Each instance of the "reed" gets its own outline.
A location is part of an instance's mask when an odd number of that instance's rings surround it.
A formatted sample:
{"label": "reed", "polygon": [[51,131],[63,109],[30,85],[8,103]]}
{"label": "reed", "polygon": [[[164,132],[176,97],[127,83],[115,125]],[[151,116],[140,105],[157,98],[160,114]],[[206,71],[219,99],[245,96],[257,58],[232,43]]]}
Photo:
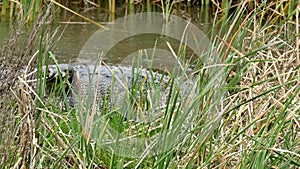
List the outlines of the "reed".
{"label": "reed", "polygon": [[115,0],[109,0],[109,8],[110,12],[114,14],[116,12],[115,9],[116,7],[115,2],[116,4]]}
{"label": "reed", "polygon": [[7,13],[7,10],[9,6],[9,1],[7,0],[3,0],[2,5],[2,10],[1,14],[4,15]]}
{"label": "reed", "polygon": [[[150,3],[153,6],[159,6],[164,13],[172,13],[168,10],[171,10],[175,4],[186,5],[184,4],[188,3],[187,8],[191,8],[191,7],[200,5],[202,6],[207,5],[211,5],[220,9],[224,12],[223,17],[226,18],[228,13],[230,9],[235,9],[238,5],[238,1],[214,1],[206,0],[182,1],[158,0],[129,0],[131,1],[125,0],[108,0],[109,5],[107,7],[112,14],[110,15],[114,16],[115,11],[116,7],[116,4],[128,3],[130,8],[133,8],[130,6],[137,4],[142,4],[149,7]],[[9,15],[11,17],[22,14],[21,15],[20,19],[26,22],[32,22],[37,14],[41,11],[41,7],[48,4],[51,2],[57,4],[61,4],[66,9],[70,7],[63,5],[65,1],[60,1],[48,0],[50,1],[32,0],[34,1],[29,0],[15,1],[3,0],[1,8],[1,15]],[[294,11],[297,5],[297,1],[290,1],[286,2],[280,1],[271,1],[274,10],[282,10],[283,13],[289,14]],[[250,11],[263,4],[266,2],[247,1],[245,7]],[[91,4],[97,8],[104,7],[100,5],[100,1],[93,2],[88,0],[87,3]],[[82,4],[82,6],[88,8],[89,5]],[[84,1],[80,1],[80,3],[85,3]]]}
{"label": "reed", "polygon": [[[17,88],[19,92],[11,93],[10,87],[19,84],[14,74],[7,74],[9,78],[14,80],[10,83],[2,83],[0,93],[5,98],[1,100],[0,127],[0,164],[2,168],[24,167],[43,168],[181,168],[300,168],[299,128],[300,87],[299,82],[299,3],[292,1],[279,1],[267,3],[263,2],[250,4],[246,1],[242,1],[233,8],[230,4],[214,4],[216,8],[215,22],[210,32],[212,44],[207,54],[212,56],[218,54],[221,67],[226,76],[226,83],[217,88],[224,93],[218,112],[222,115],[220,121],[215,122],[208,113],[216,101],[212,84],[215,79],[199,58],[193,64],[194,86],[190,88],[188,97],[182,97],[178,83],[182,84],[187,75],[186,68],[192,65],[183,68],[183,74],[177,79],[171,78],[167,84],[170,89],[167,101],[162,109],[154,109],[153,104],[161,99],[161,83],[151,83],[146,81],[140,86],[133,80],[133,89],[125,92],[129,99],[131,107],[127,105],[130,112],[143,113],[147,112],[160,115],[149,124],[137,121],[135,122],[127,121],[119,115],[121,109],[103,109],[101,118],[104,122],[98,132],[100,138],[104,137],[103,132],[110,131],[104,124],[108,124],[115,130],[131,138],[144,139],[158,134],[162,137],[155,138],[162,153],[150,154],[148,150],[136,158],[120,156],[114,149],[104,149],[96,144],[94,140],[89,138],[80,120],[80,113],[91,108],[90,99],[83,100],[77,109],[73,109],[68,106],[60,108],[59,103],[68,104],[65,92],[67,82],[59,75],[58,80],[51,89],[47,100],[40,99],[40,105],[27,94],[32,93],[24,81]],[[44,36],[40,36],[39,45],[30,45],[34,42],[29,39],[28,44],[19,55],[15,53],[18,45],[6,47],[0,58],[0,67],[14,65],[4,59],[16,56],[28,57],[34,55],[32,46],[39,46],[38,77],[41,82],[37,87],[41,90],[34,95],[42,97],[46,83],[42,82],[43,76],[41,69],[44,63],[48,64],[47,57],[55,63],[55,56],[51,53],[49,48],[44,48],[44,42],[51,42]],[[135,99],[146,97],[140,94],[145,89],[153,92],[153,97],[142,99]],[[30,3],[26,5],[29,11],[37,10]],[[20,57],[11,60],[20,63],[25,59]],[[41,25],[35,28],[47,30],[47,24],[42,29]],[[0,80],[7,76],[1,72]],[[144,146],[156,146],[155,142]],[[164,11],[169,15],[172,8]],[[108,102],[104,102],[104,107],[109,107]],[[125,108],[125,103],[121,103],[120,107]],[[187,126],[181,130],[177,126]],[[172,145],[177,138],[178,144]],[[137,78],[140,72],[134,72]],[[176,137],[183,133],[185,137]],[[185,57],[185,51],[180,54]],[[40,125],[34,125],[38,120]],[[118,138],[119,144],[123,140]],[[196,113],[190,117],[191,112]],[[115,76],[114,83],[118,80]],[[108,89],[111,93],[114,89]],[[36,117],[38,110],[40,114]],[[219,18],[220,15],[227,15]]]}

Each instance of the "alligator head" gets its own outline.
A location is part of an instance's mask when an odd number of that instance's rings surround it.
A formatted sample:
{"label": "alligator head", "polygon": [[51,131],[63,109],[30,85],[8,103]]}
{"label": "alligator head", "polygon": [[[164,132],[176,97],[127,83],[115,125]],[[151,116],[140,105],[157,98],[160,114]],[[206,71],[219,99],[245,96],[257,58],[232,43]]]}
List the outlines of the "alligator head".
{"label": "alligator head", "polygon": [[74,69],[71,65],[67,64],[59,64],[57,65],[52,65],[44,66],[43,68],[43,72],[48,71],[46,79],[49,83],[49,81],[53,81],[54,79],[58,79],[59,81],[59,77],[63,78],[64,79],[66,78],[70,80],[72,77],[74,73]]}

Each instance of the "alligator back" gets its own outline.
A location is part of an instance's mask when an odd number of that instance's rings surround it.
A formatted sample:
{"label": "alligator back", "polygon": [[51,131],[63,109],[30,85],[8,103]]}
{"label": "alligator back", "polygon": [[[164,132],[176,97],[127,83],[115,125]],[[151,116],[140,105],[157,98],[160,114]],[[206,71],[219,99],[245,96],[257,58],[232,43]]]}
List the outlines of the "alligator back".
{"label": "alligator back", "polygon": [[[61,64],[57,65],[50,65],[48,69],[49,71],[49,79],[56,77],[60,74],[63,76],[69,76],[69,80],[73,91],[70,100],[71,105],[85,105],[82,107],[93,107],[96,103],[97,112],[101,111],[106,108],[113,109],[118,109],[124,102],[127,106],[130,101],[132,106],[136,106],[141,109],[148,109],[149,107],[156,108],[166,102],[168,93],[168,86],[170,79],[168,76],[155,72],[143,69],[128,67],[107,66],[79,65],[72,65]],[[148,108],[145,107],[147,103]],[[134,104],[138,104],[138,106]]]}

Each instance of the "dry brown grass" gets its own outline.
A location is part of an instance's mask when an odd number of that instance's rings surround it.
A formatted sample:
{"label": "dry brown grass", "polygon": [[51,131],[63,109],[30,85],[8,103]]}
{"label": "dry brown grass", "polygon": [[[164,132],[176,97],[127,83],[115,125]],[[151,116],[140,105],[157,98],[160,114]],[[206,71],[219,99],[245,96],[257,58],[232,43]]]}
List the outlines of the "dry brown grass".
{"label": "dry brown grass", "polygon": [[[149,167],[166,165],[185,168],[189,165],[201,168],[283,168],[287,167],[296,168],[300,166],[300,80],[299,66],[300,62],[299,53],[299,8],[295,17],[281,22],[279,13],[275,11],[271,3],[268,9],[269,17],[276,18],[277,22],[267,18],[268,23],[260,24],[260,12],[254,17],[249,15],[253,22],[251,26],[245,27],[247,20],[237,29],[232,28],[230,32],[235,36],[222,37],[221,44],[225,50],[224,59],[233,58],[230,64],[235,65],[231,72],[233,78],[238,76],[234,86],[230,86],[226,95],[224,113],[221,121],[216,130],[203,142],[196,142],[202,128],[191,134],[190,138],[181,147],[172,149],[168,155],[153,157],[157,159],[140,158],[140,160],[118,157],[110,152],[105,152],[92,143],[83,139],[80,127],[76,128],[76,119],[71,111],[64,112],[54,103],[48,102],[42,107],[36,107],[34,91],[26,81],[29,80],[18,71],[20,67],[20,61],[27,63],[34,54],[34,44],[40,25],[36,26],[31,36],[33,37],[23,49],[18,50],[17,37],[11,38],[0,58],[0,89],[1,97],[0,130],[1,134],[0,159],[3,168],[8,167],[15,168],[32,166],[36,167],[41,163],[42,167],[65,167],[84,168],[88,166],[94,168],[106,168],[110,165],[129,166],[139,165]],[[238,40],[239,31],[247,31],[247,37]],[[242,45],[238,48],[234,47],[235,42]],[[36,116],[39,111],[41,116]]]}
{"label": "dry brown grass", "polygon": [[[0,130],[1,134],[0,141],[1,141],[0,148],[0,159],[1,167],[22,168],[27,168],[29,162],[31,165],[36,163],[36,154],[39,148],[36,135],[36,128],[37,120],[36,116],[37,112],[35,100],[35,83],[29,82],[34,76],[27,76],[34,68],[37,60],[36,56],[38,53],[38,49],[42,25],[46,20],[51,20],[41,13],[32,27],[27,41],[23,38],[28,35],[22,32],[26,25],[14,25],[14,27],[18,29],[12,31],[10,37],[0,53],[0,92],[1,96],[0,105]],[[42,42],[49,42],[48,47],[50,48],[52,44],[54,36],[53,36]],[[47,33],[51,30],[46,25],[45,32]],[[46,50],[46,44],[43,44],[44,49]]]}
{"label": "dry brown grass", "polygon": [[[214,139],[220,145],[214,148],[214,154],[218,154],[211,160],[214,163],[213,168],[225,168],[232,167],[243,168],[247,166],[255,166],[260,168],[255,161],[255,158],[259,159],[258,154],[267,151],[271,154],[266,155],[263,160],[273,168],[282,168],[284,164],[278,166],[276,162],[272,163],[271,159],[292,158],[299,168],[300,150],[300,98],[299,89],[300,83],[299,64],[298,60],[299,56],[299,38],[295,36],[299,29],[299,20],[291,20],[284,24],[271,26],[270,24],[260,25],[258,21],[254,21],[253,29],[248,29],[248,36],[244,40],[242,50],[234,52],[239,55],[232,55],[237,59],[245,57],[237,63],[237,67],[241,67],[246,64],[245,68],[242,73],[236,92],[231,93],[226,99],[234,108],[224,116],[221,126],[220,135]],[[259,48],[263,48],[250,56],[244,57],[247,53],[250,53]],[[233,76],[238,76],[238,73],[232,72]],[[291,36],[286,40],[287,34]]]}

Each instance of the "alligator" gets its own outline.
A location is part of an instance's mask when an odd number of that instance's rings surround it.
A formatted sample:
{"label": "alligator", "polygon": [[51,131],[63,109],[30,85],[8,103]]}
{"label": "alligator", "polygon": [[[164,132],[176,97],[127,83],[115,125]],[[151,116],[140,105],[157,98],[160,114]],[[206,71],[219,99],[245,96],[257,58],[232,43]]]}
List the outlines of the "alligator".
{"label": "alligator", "polygon": [[[47,78],[48,82],[60,79],[67,79],[71,90],[69,100],[70,106],[76,106],[80,101],[82,105],[89,107],[96,103],[97,105],[97,109],[110,108],[117,108],[122,105],[123,102],[130,102],[136,107],[144,110],[149,108],[162,106],[166,103],[169,92],[169,86],[172,79],[167,75],[161,73],[139,68],[115,66],[106,66],[102,65],[98,66],[90,65],[77,65],[60,64],[56,65],[49,65],[47,68],[48,73]],[[46,66],[42,69],[46,70]]]}
{"label": "alligator", "polygon": [[[128,112],[128,110],[138,110],[144,112],[152,112],[159,113],[165,108],[170,95],[176,87],[171,77],[162,73],[140,68],[117,66],[106,66],[102,65],[98,66],[91,65],[62,64],[43,66],[43,71],[46,75],[47,86],[51,88],[52,84],[56,84],[62,80],[68,84],[66,88],[64,88],[67,95],[67,100],[65,100],[70,106],[80,110],[81,111],[91,112],[91,111],[95,104],[97,113],[108,112],[112,110],[118,110],[121,112]],[[26,74],[27,80],[35,82],[29,84],[35,91],[36,81],[36,75],[37,69]],[[0,68],[0,72],[4,73],[13,71],[10,69]],[[0,80],[0,86],[4,86],[7,80],[4,79]],[[17,70],[15,74],[21,74],[26,69],[22,68],[21,70]],[[180,84],[179,88],[185,85],[184,84]]]}

